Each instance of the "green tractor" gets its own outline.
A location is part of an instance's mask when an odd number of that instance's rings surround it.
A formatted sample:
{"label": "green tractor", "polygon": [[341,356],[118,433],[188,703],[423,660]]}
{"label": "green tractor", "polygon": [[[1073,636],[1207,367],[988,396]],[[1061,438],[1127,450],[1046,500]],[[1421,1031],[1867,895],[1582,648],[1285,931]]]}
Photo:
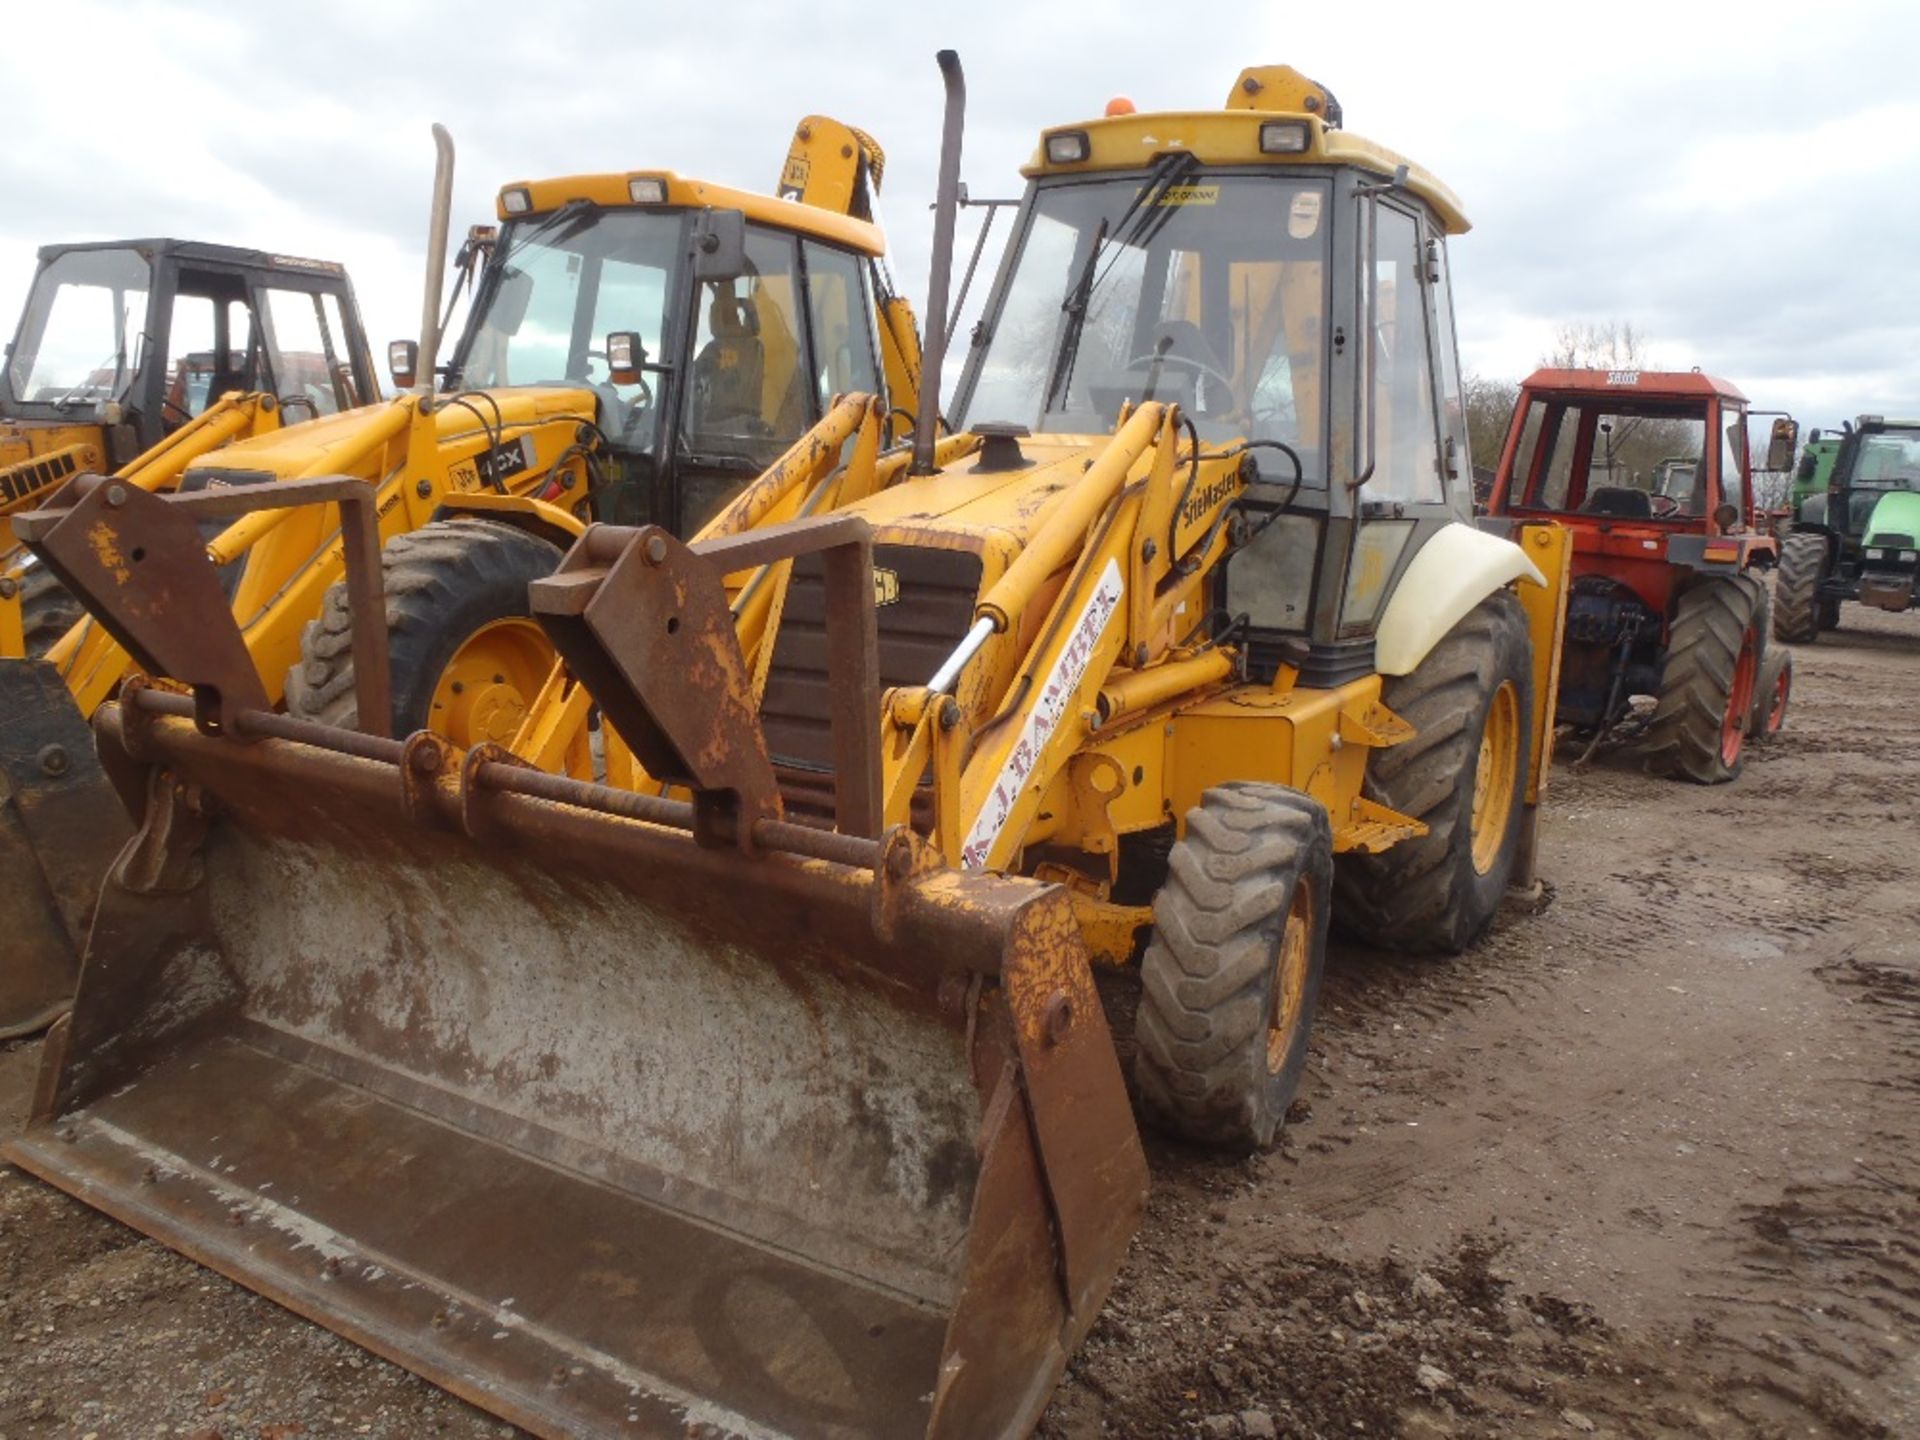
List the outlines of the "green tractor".
{"label": "green tractor", "polygon": [[[1839,624],[1841,602],[1852,600],[1896,613],[1920,604],[1920,421],[1890,421],[1878,416],[1864,416],[1845,428],[1834,449],[1824,488],[1817,484],[1822,460],[1816,455],[1814,471],[1796,475],[1794,527],[1783,541],[1775,584],[1774,635],[1789,643],[1810,643]],[[1809,448],[1830,443],[1824,439],[1810,442]]]}

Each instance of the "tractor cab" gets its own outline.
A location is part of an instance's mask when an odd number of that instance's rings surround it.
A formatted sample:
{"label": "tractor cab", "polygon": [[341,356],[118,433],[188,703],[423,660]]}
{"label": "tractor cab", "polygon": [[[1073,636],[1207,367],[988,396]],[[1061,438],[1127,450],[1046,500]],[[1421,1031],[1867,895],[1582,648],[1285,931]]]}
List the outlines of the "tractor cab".
{"label": "tractor cab", "polygon": [[1287,66],[1245,70],[1220,111],[1144,115],[1117,101],[1105,118],[1047,132],[1025,172],[1031,183],[953,403],[956,425],[1013,425],[1038,436],[1107,434],[1126,405],[1176,403],[1192,447],[1205,457],[1239,462],[1219,481],[1231,494],[1189,493],[1186,508],[1203,515],[1229,497],[1249,539],[1229,563],[1218,605],[1246,633],[1253,672],[1271,676],[1282,653],[1299,652],[1309,684],[1366,669],[1384,607],[1409,563],[1436,532],[1471,513],[1470,473],[1448,275],[1447,239],[1469,228],[1457,199],[1436,177],[1344,129],[1334,97]]}
{"label": "tractor cab", "polygon": [[338,413],[377,398],[376,376],[346,272],[337,264],[218,245],[162,239],[45,246],[39,267],[0,376],[0,508],[13,509],[81,470],[116,470],[188,423],[227,393],[273,393],[292,419]]}
{"label": "tractor cab", "polygon": [[864,151],[853,164],[856,195],[837,196],[837,210],[813,201],[837,171],[795,164],[828,121],[815,117],[802,124],[783,176],[792,200],[734,190],[660,171],[573,177],[506,186],[498,196],[501,229],[480,281],[468,322],[443,373],[448,404],[476,406],[484,421],[489,400],[462,391],[555,390],[554,400],[592,416],[579,441],[592,456],[596,517],[621,523],[656,522],[684,535],[693,532],[816,424],[838,395],[861,391],[910,407],[914,398],[890,316],[898,303],[885,270],[885,236],[867,216],[876,175]]}

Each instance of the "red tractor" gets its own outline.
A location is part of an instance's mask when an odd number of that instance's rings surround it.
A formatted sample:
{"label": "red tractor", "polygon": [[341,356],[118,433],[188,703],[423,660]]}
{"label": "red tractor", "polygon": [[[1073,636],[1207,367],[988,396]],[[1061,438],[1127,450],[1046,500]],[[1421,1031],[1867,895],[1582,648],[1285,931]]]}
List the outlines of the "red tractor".
{"label": "red tractor", "polygon": [[[1776,563],[1779,543],[1757,523],[1747,433],[1750,405],[1734,385],[1703,373],[1541,369],[1522,385],[1487,505],[1490,515],[1553,519],[1573,531],[1571,588],[1558,696],[1559,719],[1596,742],[1629,714],[1635,695],[1656,698],[1641,738],[1641,752],[1654,772],[1707,784],[1725,782],[1739,773],[1746,739],[1779,731],[1791,688],[1791,652],[1768,645],[1770,596],[1756,572]],[[1790,468],[1798,428],[1781,416],[1770,431],[1768,469]]]}

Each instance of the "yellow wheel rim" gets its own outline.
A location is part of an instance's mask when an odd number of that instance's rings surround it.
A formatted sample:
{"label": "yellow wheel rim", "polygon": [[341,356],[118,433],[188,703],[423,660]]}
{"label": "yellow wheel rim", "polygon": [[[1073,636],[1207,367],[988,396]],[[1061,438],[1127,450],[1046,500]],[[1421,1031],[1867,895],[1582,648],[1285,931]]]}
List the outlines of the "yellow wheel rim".
{"label": "yellow wheel rim", "polygon": [[513,740],[524,714],[544,682],[555,657],[550,643],[535,621],[517,617],[491,622],[470,635],[443,669],[434,689],[427,727],[465,748],[488,741],[506,745]]}
{"label": "yellow wheel rim", "polygon": [[1472,861],[1478,875],[1490,873],[1504,845],[1516,797],[1521,739],[1517,691],[1511,681],[1503,681],[1491,700],[1481,738],[1475,774],[1471,825]]}
{"label": "yellow wheel rim", "polygon": [[1312,892],[1307,882],[1297,882],[1277,956],[1273,1007],[1268,1036],[1266,1061],[1269,1074],[1278,1075],[1284,1067],[1301,1021],[1310,971],[1314,921]]}

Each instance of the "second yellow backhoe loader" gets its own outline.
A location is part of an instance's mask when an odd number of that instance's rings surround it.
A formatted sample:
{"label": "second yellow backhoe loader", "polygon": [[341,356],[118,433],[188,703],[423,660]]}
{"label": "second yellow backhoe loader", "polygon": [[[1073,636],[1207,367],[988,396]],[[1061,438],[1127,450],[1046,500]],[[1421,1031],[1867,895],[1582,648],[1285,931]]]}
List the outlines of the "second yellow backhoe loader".
{"label": "second yellow backhoe loader", "polygon": [[[335,505],[207,509],[205,554],[219,573],[269,702],[296,714],[393,734],[428,726],[464,744],[511,739],[552,664],[553,650],[527,612],[526,584],[550,572],[589,520],[649,521],[688,535],[808,430],[838,392],[860,390],[912,407],[919,357],[911,310],[890,290],[883,235],[869,217],[883,159],[871,138],[817,115],[799,125],[782,172],[784,198],[756,195],[652,169],[512,184],[498,192],[501,229],[444,370],[433,361],[441,278],[428,281],[425,353],[410,341],[391,347],[402,398],[236,437],[262,405],[256,398],[210,414],[192,435],[228,441],[212,454],[179,442],[115,479],[124,491],[237,492],[306,478],[348,476],[372,488],[382,549],[390,679],[379,715],[357,713],[340,526]],[[0,870],[0,1036],[35,1030],[64,1008],[101,875],[130,832],[87,738],[87,718],[139,668],[112,629],[83,618],[34,662],[0,660]],[[445,144],[431,255],[443,255],[452,148]]]}
{"label": "second yellow backhoe loader", "polygon": [[191,240],[138,239],[45,246],[0,375],[0,657],[39,656],[79,617],[80,609],[16,543],[9,517],[46,501],[66,480],[80,473],[118,473],[147,488],[171,487],[188,465],[219,445],[273,428],[285,418],[307,419],[374,402],[378,394],[375,370],[348,276],[339,264]]}
{"label": "second yellow backhoe loader", "polygon": [[1139,968],[1134,1079],[1147,1116],[1188,1139],[1245,1150],[1271,1141],[1303,1068],[1331,918],[1403,948],[1455,950],[1482,928],[1526,861],[1547,758],[1565,585],[1564,536],[1550,524],[1497,534],[1473,526],[1445,244],[1466,221],[1434,177],[1343,128],[1331,94],[1283,66],[1244,71],[1222,111],[1116,115],[1047,131],[944,438],[936,428],[963,99],[950,52],[925,375],[911,448],[888,449],[881,402],[845,396],[816,432],[687,542],[658,523],[592,525],[530,600],[564,663],[511,747],[365,735],[270,713],[210,576],[128,592],[105,557],[145,546],[171,567],[176,501],[121,504],[97,481],[31,527],[37,552],[187,696],[135,685],[97,719],[103,755],[142,825],[103,893],[73,1013],[51,1031],[29,1130],[5,1154],[76,1195],[542,1435],[1005,1436],[1029,1431],[1104,1299],[1142,1212],[1148,1174],[1093,967]]}

